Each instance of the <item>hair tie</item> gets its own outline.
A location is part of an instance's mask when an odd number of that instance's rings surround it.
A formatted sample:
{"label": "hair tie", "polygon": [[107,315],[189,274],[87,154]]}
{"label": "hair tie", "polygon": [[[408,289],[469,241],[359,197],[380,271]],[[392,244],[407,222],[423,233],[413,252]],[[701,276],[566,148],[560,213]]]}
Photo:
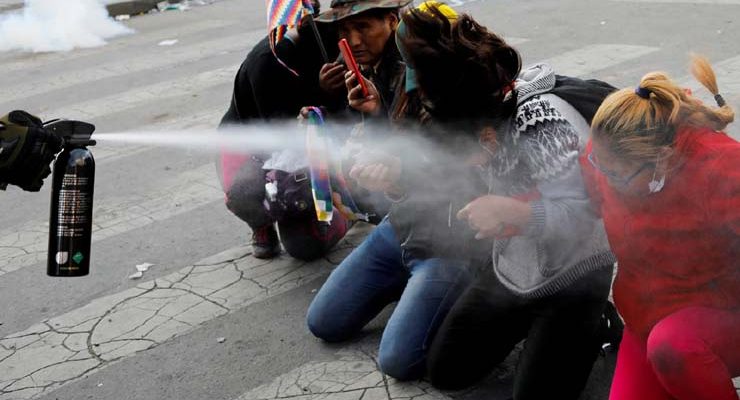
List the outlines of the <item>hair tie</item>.
{"label": "hair tie", "polygon": [[723,107],[726,105],[726,101],[724,99],[720,94],[716,94],[714,97],[715,100],[719,107]]}
{"label": "hair tie", "polygon": [[640,97],[644,99],[649,99],[651,91],[648,89],[639,86],[635,88],[635,93]]}

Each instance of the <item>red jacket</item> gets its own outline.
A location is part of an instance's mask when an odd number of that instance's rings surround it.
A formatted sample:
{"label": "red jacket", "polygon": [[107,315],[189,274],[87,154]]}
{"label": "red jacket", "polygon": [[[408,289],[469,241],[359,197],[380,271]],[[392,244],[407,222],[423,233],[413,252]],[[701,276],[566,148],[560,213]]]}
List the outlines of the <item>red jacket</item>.
{"label": "red jacket", "polygon": [[[610,245],[619,262],[618,273],[613,287],[615,304],[631,330],[646,338],[655,323],[674,312],[693,305],[736,310],[740,308],[740,143],[723,134],[704,129],[685,129],[679,132],[676,153],[679,157],[678,166],[667,175],[663,191],[638,199],[626,198],[609,187],[605,177],[591,166],[584,155],[581,160],[585,180],[593,199],[603,216]],[[585,154],[592,150],[590,142]]]}

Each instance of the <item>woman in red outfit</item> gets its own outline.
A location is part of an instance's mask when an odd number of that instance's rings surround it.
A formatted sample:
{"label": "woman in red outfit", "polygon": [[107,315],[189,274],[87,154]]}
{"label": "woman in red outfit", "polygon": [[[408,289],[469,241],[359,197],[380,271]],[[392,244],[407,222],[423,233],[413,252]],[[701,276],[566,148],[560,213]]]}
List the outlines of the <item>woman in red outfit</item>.
{"label": "woman in red outfit", "polygon": [[718,94],[714,73],[705,58],[694,58],[692,68],[693,75],[715,95],[719,108],[709,108],[662,73],[650,73],[643,78],[638,87],[620,90],[607,98],[597,112],[592,125],[592,141],[581,161],[594,200],[602,212],[610,244],[620,264],[614,286],[614,301],[626,324],[609,400],[636,400],[687,399],[738,400],[731,378],[740,374],[740,144],[721,131],[734,120],[734,112]]}

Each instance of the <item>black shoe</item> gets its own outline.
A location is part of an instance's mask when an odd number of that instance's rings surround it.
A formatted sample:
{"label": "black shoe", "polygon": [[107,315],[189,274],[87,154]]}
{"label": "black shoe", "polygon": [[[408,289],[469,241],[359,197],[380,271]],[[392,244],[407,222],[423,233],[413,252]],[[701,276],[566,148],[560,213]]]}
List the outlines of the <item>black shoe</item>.
{"label": "black shoe", "polygon": [[270,259],[280,254],[281,250],[280,243],[277,233],[273,225],[271,224],[254,230],[252,237],[253,257],[261,259]]}

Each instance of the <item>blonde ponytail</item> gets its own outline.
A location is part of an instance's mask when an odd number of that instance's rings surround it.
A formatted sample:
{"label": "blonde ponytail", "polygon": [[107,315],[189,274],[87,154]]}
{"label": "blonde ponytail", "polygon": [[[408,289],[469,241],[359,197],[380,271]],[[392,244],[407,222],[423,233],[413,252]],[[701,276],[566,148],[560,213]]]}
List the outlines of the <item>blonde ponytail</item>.
{"label": "blonde ponytail", "polygon": [[[595,138],[606,144],[617,154],[629,159],[642,161],[653,160],[663,152],[672,148],[676,139],[675,134],[682,126],[691,126],[721,131],[734,120],[734,111],[726,103],[717,108],[707,106],[671,80],[668,75],[662,72],[650,72],[642,78],[637,88],[629,88],[618,91],[607,97],[598,110],[592,122],[592,131]],[[718,102],[724,100],[720,97],[715,74],[706,58],[695,55],[692,59],[691,71],[695,78],[713,94]]]}
{"label": "blonde ponytail", "polygon": [[704,111],[703,116],[701,112],[695,112],[695,121],[691,121],[695,125],[705,125],[719,131],[724,130],[728,125],[734,121],[734,111],[724,100],[720,94],[715,74],[707,58],[703,56],[692,54],[692,60],[690,70],[695,79],[703,85],[714,97],[719,107],[718,108],[710,107],[706,107],[695,111]]}

